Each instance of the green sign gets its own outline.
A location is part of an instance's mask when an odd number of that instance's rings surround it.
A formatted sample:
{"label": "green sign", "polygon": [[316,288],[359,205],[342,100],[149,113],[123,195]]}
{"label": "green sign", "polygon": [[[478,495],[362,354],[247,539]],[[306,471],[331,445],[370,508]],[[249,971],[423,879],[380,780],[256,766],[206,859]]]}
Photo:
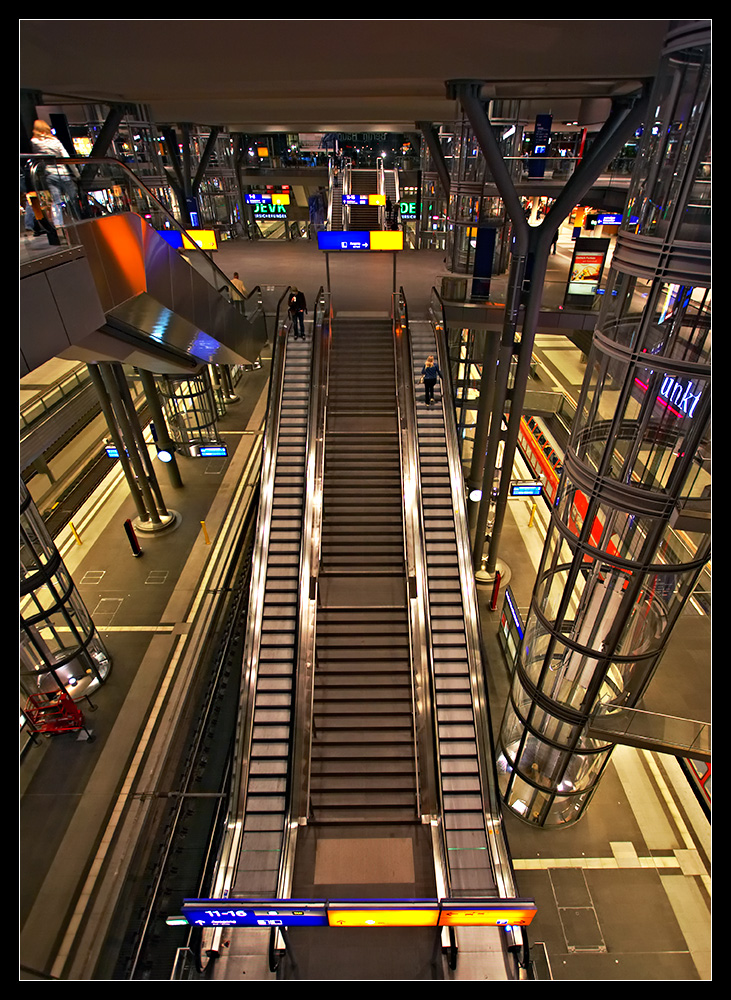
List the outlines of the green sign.
{"label": "green sign", "polygon": [[278,218],[287,218],[286,205],[278,204],[258,203],[253,205],[255,217],[267,219]]}

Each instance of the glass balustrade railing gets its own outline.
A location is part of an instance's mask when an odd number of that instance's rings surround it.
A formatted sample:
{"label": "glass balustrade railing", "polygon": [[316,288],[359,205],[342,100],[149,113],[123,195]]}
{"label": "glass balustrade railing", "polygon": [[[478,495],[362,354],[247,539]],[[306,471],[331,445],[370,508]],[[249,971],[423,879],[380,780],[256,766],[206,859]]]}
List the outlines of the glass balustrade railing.
{"label": "glass balustrade railing", "polygon": [[48,417],[52,412],[61,407],[70,399],[77,395],[92,383],[85,367],[80,367],[64,373],[52,385],[36,391],[23,391],[21,385],[20,414],[20,433],[21,437],[28,433],[34,426]]}
{"label": "glass balustrade railing", "polygon": [[[503,158],[515,182],[544,181],[554,180],[564,182],[575,172],[583,157],[576,155],[532,155],[527,153],[518,156],[506,154]],[[486,164],[472,135],[463,137],[455,156],[449,145],[442,136],[445,164],[450,174],[459,174],[462,180],[478,182],[489,181]],[[595,186],[626,188],[635,163],[635,156],[627,153],[615,158],[597,180]],[[436,169],[428,156],[424,165],[426,170]]]}
{"label": "glass balustrade railing", "polygon": [[679,755],[704,760],[711,760],[711,723],[664,715],[634,708],[598,705],[593,712],[588,729],[595,735],[601,734],[618,742],[637,746],[670,751]]}
{"label": "glass balustrade railing", "polygon": [[121,161],[109,158],[90,159],[81,157],[20,156],[21,210],[20,235],[33,234],[33,238],[21,240],[20,255],[22,263],[31,261],[44,250],[56,252],[59,246],[72,247],[77,244],[77,228],[89,220],[125,213],[135,213],[165,238],[217,290],[249,318],[262,306],[256,289],[244,297],[206,252],[210,247],[210,231],[183,225],[178,221],[170,187],[166,185],[149,187]]}

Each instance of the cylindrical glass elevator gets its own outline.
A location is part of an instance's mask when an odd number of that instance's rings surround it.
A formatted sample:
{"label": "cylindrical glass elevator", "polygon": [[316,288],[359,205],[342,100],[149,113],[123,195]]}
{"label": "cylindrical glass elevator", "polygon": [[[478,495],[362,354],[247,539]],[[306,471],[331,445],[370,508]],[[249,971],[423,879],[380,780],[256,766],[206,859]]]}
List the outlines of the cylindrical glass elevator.
{"label": "cylindrical glass elevator", "polygon": [[110,657],[54,543],[47,531],[41,518],[21,479],[20,489],[20,698],[29,698],[40,693],[52,696],[61,690],[74,699],[88,696],[105,680],[111,667]]}

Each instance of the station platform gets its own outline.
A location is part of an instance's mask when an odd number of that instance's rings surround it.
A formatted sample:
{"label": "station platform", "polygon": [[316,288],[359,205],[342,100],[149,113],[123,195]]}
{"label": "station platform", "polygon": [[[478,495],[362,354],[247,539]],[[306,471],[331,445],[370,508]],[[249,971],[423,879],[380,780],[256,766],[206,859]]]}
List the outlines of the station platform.
{"label": "station platform", "polygon": [[[176,530],[142,539],[143,556],[133,557],[122,525],[134,513],[123,483],[94,498],[82,519],[81,545],[71,538],[57,540],[65,561],[114,661],[108,682],[82,708],[92,739],[64,733],[29,749],[20,763],[20,979],[83,979],[93,951],[101,946],[85,918],[87,905],[98,909],[99,936],[113,904],[98,895],[97,882],[105,865],[119,862],[121,877],[136,878],[133,843],[120,842],[120,816],[140,802],[152,740],[171,722],[170,707],[181,686],[182,650],[197,601],[206,599],[218,539],[222,537],[235,483],[253,479],[249,461],[265,412],[268,362],[265,351],[261,368],[248,373],[238,388],[241,399],[224,417],[220,430],[230,449],[226,460],[180,462],[183,489],[167,488],[164,471],[159,476],[167,502],[179,515]],[[587,813],[576,826],[563,830],[537,831],[510,814],[505,818],[520,894],[536,900],[538,912],[529,930],[530,943],[555,981],[704,980],[711,979],[710,826],[674,757],[617,746]],[[325,262],[312,243],[224,243],[216,262],[229,275],[238,270],[246,287],[298,285],[313,306],[318,287],[326,284]],[[688,716],[710,719],[710,624],[687,616],[653,681],[653,704],[676,708],[678,691],[687,693]],[[544,537],[540,516],[529,526],[530,502],[517,500],[509,509],[503,536],[503,585],[509,585],[521,610],[527,611]],[[334,308],[353,313],[387,312],[393,274],[391,261],[352,256],[337,261],[331,272]],[[508,693],[509,677],[497,636],[499,612],[490,610],[492,585],[478,585],[493,729],[497,734]],[[404,287],[411,317],[425,316],[431,290],[445,269],[439,252],[405,252],[398,262],[397,284]],[[553,338],[535,346],[545,353],[545,369],[576,389],[584,375],[579,351]],[[485,979],[478,934],[461,951],[453,979]],[[236,966],[231,955],[229,979],[275,978]],[[571,253],[559,242],[559,258]]]}

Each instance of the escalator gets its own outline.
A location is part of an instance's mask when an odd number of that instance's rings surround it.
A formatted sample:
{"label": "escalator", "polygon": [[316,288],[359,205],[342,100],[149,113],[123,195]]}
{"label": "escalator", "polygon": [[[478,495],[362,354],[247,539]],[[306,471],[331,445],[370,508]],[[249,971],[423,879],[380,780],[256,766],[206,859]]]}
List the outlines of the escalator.
{"label": "escalator", "polygon": [[[429,617],[432,646],[432,666],[434,682],[434,708],[438,739],[442,790],[442,817],[452,895],[498,896],[496,859],[492,856],[485,821],[487,790],[484,774],[489,754],[489,739],[484,728],[486,701],[482,687],[474,589],[466,585],[471,576],[467,557],[466,516],[457,503],[456,485],[462,486],[461,468],[457,468],[453,451],[450,455],[449,437],[455,438],[454,412],[444,399],[449,397],[449,388],[443,380],[433,405],[427,407],[422,395],[416,400],[416,435],[418,444]],[[447,371],[431,323],[413,323],[410,340],[413,371],[419,374],[429,354],[439,359],[441,371]],[[482,720],[473,707],[482,703]]]}
{"label": "escalator", "polygon": [[[381,211],[378,205],[364,204],[366,205],[350,205],[348,229],[359,231],[373,231],[381,228]],[[379,186],[379,174],[376,170],[358,169],[352,169],[350,176],[350,193],[354,195],[368,196],[380,193]]]}
{"label": "escalator", "polygon": [[342,230],[343,226],[343,191],[342,174],[333,172],[331,167],[330,187],[329,210],[328,229],[335,230]]}
{"label": "escalator", "polygon": [[[323,454],[322,529],[319,565],[310,752],[309,814],[307,824],[298,829],[291,893],[294,898],[376,899],[381,898],[434,898],[436,891],[430,830],[421,820],[403,515],[402,462],[393,336],[391,320],[336,319],[333,324],[328,369],[327,414]],[[394,979],[429,980],[440,978],[441,964],[433,929],[400,928],[290,929],[287,948],[278,971],[281,979]]]}
{"label": "escalator", "polygon": [[[213,896],[246,899],[484,899],[516,896],[490,770],[490,742],[460,469],[451,406],[426,407],[416,394],[423,357],[440,349],[430,324],[416,324],[412,342],[407,321],[340,318],[316,334],[311,375],[299,374],[302,406],[310,405],[308,442],[288,431],[283,409],[269,416],[284,442],[297,437],[293,494],[283,502],[283,552],[273,544],[278,530],[274,519],[260,569],[261,605],[272,613],[260,615],[261,651],[251,658],[251,687],[242,694],[243,725],[239,754],[243,759],[241,839],[226,857],[229,870]],[[292,928],[273,931],[269,965],[281,979],[442,979],[445,941],[434,928]],[[285,454],[277,441],[275,483],[283,484]],[[502,933],[485,951],[500,951],[506,944]],[[285,369],[296,363],[289,344]]]}
{"label": "escalator", "polygon": [[217,874],[220,894],[271,897],[277,894],[287,815],[288,768],[292,751],[292,722],[297,650],[300,566],[305,501],[312,339],[294,340],[290,326],[279,329],[274,350],[267,429],[264,446],[257,548],[254,559],[236,752],[240,771],[234,794],[234,811],[243,819],[228,843]]}

